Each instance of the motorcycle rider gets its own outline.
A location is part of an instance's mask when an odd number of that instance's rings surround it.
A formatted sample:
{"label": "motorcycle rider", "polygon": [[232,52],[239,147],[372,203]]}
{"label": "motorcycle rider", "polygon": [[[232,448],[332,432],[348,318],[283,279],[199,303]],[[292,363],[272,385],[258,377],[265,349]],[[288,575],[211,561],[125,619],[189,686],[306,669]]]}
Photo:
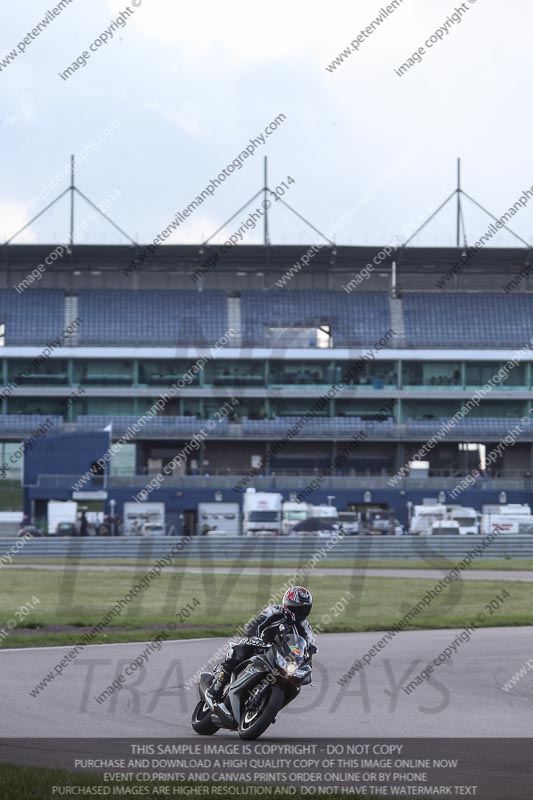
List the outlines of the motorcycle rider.
{"label": "motorcycle rider", "polygon": [[[294,625],[299,633],[307,642],[309,654],[312,655],[319,651],[315,645],[313,631],[307,619],[311,611],[313,603],[312,596],[309,590],[301,586],[290,586],[285,593],[281,605],[269,605],[255,618],[246,623],[244,629],[248,637],[231,647],[222,663],[218,666],[216,678],[206,693],[214,705],[220,703],[225,687],[230,678],[232,672],[238,664],[249,658],[261,649],[266,649],[273,640],[281,625],[285,623]],[[223,706],[216,707],[224,712]]]}

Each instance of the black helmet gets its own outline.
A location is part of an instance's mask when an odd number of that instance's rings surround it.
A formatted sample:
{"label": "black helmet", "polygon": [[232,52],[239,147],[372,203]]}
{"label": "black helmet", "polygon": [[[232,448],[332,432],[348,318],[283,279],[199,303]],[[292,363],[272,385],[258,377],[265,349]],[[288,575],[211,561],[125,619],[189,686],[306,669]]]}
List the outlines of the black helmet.
{"label": "black helmet", "polygon": [[286,591],[283,598],[283,609],[294,619],[299,622],[303,620],[310,614],[313,602],[311,592],[303,586],[291,586]]}

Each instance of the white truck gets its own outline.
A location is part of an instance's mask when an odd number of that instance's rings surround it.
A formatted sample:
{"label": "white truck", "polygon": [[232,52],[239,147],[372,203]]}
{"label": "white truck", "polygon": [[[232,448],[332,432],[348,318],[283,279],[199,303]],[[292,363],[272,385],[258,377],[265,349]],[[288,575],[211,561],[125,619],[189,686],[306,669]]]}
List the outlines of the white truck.
{"label": "white truck", "polygon": [[506,505],[491,505],[483,506],[481,521],[481,533],[486,535],[496,530],[502,533],[514,534],[523,533],[533,533],[533,519],[530,506],[526,504],[510,504]]}
{"label": "white truck", "polygon": [[19,510],[18,512],[2,511],[0,514],[0,536],[11,536],[16,535],[21,528],[25,526],[21,523],[22,518],[22,514]]}
{"label": "white truck", "polygon": [[202,536],[206,535],[213,536],[227,536],[234,537],[240,535],[240,511],[238,502],[202,502],[198,504],[197,527],[197,535]]}
{"label": "white truck", "polygon": [[297,502],[297,501],[290,500],[282,502],[282,535],[286,536],[290,534],[292,529],[296,524],[309,518],[311,514],[309,504]]}
{"label": "white truck", "polygon": [[49,536],[56,536],[58,525],[62,523],[68,523],[77,527],[77,514],[78,504],[74,501],[62,501],[50,500],[47,505],[47,528]]}
{"label": "white truck", "polygon": [[450,519],[458,522],[460,528],[459,533],[462,535],[475,535],[479,534],[480,527],[479,524],[479,514],[473,507],[452,507],[450,513]]}
{"label": "white truck", "polygon": [[328,521],[332,523],[338,523],[339,517],[338,511],[336,507],[329,505],[324,504],[320,505],[310,505],[310,516],[314,518],[319,518]]}
{"label": "white truck", "polygon": [[253,488],[248,488],[244,494],[243,505],[243,536],[276,536],[281,534],[282,510],[283,496],[278,493],[258,492]]}
{"label": "white truck", "polygon": [[433,523],[440,521],[446,518],[446,506],[442,505],[415,505],[412,510],[412,515],[410,520],[409,533],[416,535],[427,535],[431,533]]}
{"label": "white truck", "polygon": [[419,505],[413,507],[409,530],[410,534],[427,535],[434,533],[432,528],[435,523],[452,521],[458,524],[460,535],[475,534],[479,534],[479,517],[478,513],[474,508],[455,505],[438,504],[432,505]]}

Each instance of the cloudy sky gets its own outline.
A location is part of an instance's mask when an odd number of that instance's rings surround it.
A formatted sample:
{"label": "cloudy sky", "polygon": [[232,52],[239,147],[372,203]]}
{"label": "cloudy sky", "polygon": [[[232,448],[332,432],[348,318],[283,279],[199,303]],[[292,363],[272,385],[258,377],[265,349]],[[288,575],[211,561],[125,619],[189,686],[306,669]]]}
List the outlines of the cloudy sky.
{"label": "cloudy sky", "polygon": [[[232,1],[129,0],[73,0],[34,39],[23,40],[55,5],[47,0],[0,0],[0,137],[1,143],[0,240],[5,240],[68,186],[67,159],[97,141],[94,151],[77,165],[77,186],[97,204],[108,198],[108,213],[135,241],[150,241],[280,113],[287,119],[167,241],[174,243],[204,241],[262,186],[263,156],[268,155],[270,188],[294,178],[284,198],[329,237],[343,244],[380,244],[399,236],[406,239],[455,187],[456,157],[462,157],[464,189],[500,217],[533,182],[530,99],[533,10],[529,0],[465,0],[464,4],[431,0],[403,0],[335,69],[325,69],[377,17],[387,0],[337,0],[332,5],[314,0],[272,0],[267,4]],[[15,241],[63,242],[68,229],[68,201],[66,197]],[[317,236],[277,202],[270,215],[273,243],[318,242]],[[80,200],[75,207],[81,242],[125,242],[105,221],[88,219],[89,208]],[[450,206],[415,240],[418,245],[452,245],[455,237],[454,207]],[[491,221],[466,201],[464,211],[469,243],[483,233]],[[514,231],[533,243],[533,200],[513,220]],[[89,48],[126,8],[126,24],[92,52]],[[59,76],[85,51],[91,55],[66,81]],[[395,72],[420,46],[425,50],[401,77]],[[261,241],[260,229],[247,231],[246,243]],[[441,38],[430,48],[423,45],[442,26]],[[512,245],[512,236],[502,232],[495,243]],[[449,21],[457,7],[462,7],[460,22]]]}

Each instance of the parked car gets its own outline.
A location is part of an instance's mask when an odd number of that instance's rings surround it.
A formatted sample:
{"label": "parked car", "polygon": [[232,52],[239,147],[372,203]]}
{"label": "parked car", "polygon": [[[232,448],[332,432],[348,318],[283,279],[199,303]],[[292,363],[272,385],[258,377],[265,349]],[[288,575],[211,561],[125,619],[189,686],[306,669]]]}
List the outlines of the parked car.
{"label": "parked car", "polygon": [[362,532],[368,535],[394,535],[396,527],[395,525],[395,521],[390,512],[383,510],[373,511],[368,512],[366,521],[363,523]]}
{"label": "parked car", "polygon": [[396,536],[404,535],[405,533],[404,527],[396,517],[393,521],[394,525],[394,532]]}
{"label": "parked car", "polygon": [[68,522],[59,522],[56,528],[55,536],[77,536],[78,532],[76,527],[74,523]]}
{"label": "parked car", "polygon": [[45,535],[43,531],[39,528],[31,525],[27,525],[22,527],[18,532],[17,536],[20,537],[29,535],[33,537],[41,537]]}
{"label": "parked car", "polygon": [[360,529],[360,524],[356,512],[341,512],[338,513],[339,528],[346,536],[355,535],[359,535]]}
{"label": "parked car", "polygon": [[165,527],[160,523],[152,522],[148,522],[143,524],[142,529],[142,536],[165,536]]}
{"label": "parked car", "polygon": [[329,537],[333,536],[338,528],[338,526],[327,520],[316,517],[312,517],[297,523],[292,529],[291,535],[301,536],[304,535],[315,535],[321,537]]}

